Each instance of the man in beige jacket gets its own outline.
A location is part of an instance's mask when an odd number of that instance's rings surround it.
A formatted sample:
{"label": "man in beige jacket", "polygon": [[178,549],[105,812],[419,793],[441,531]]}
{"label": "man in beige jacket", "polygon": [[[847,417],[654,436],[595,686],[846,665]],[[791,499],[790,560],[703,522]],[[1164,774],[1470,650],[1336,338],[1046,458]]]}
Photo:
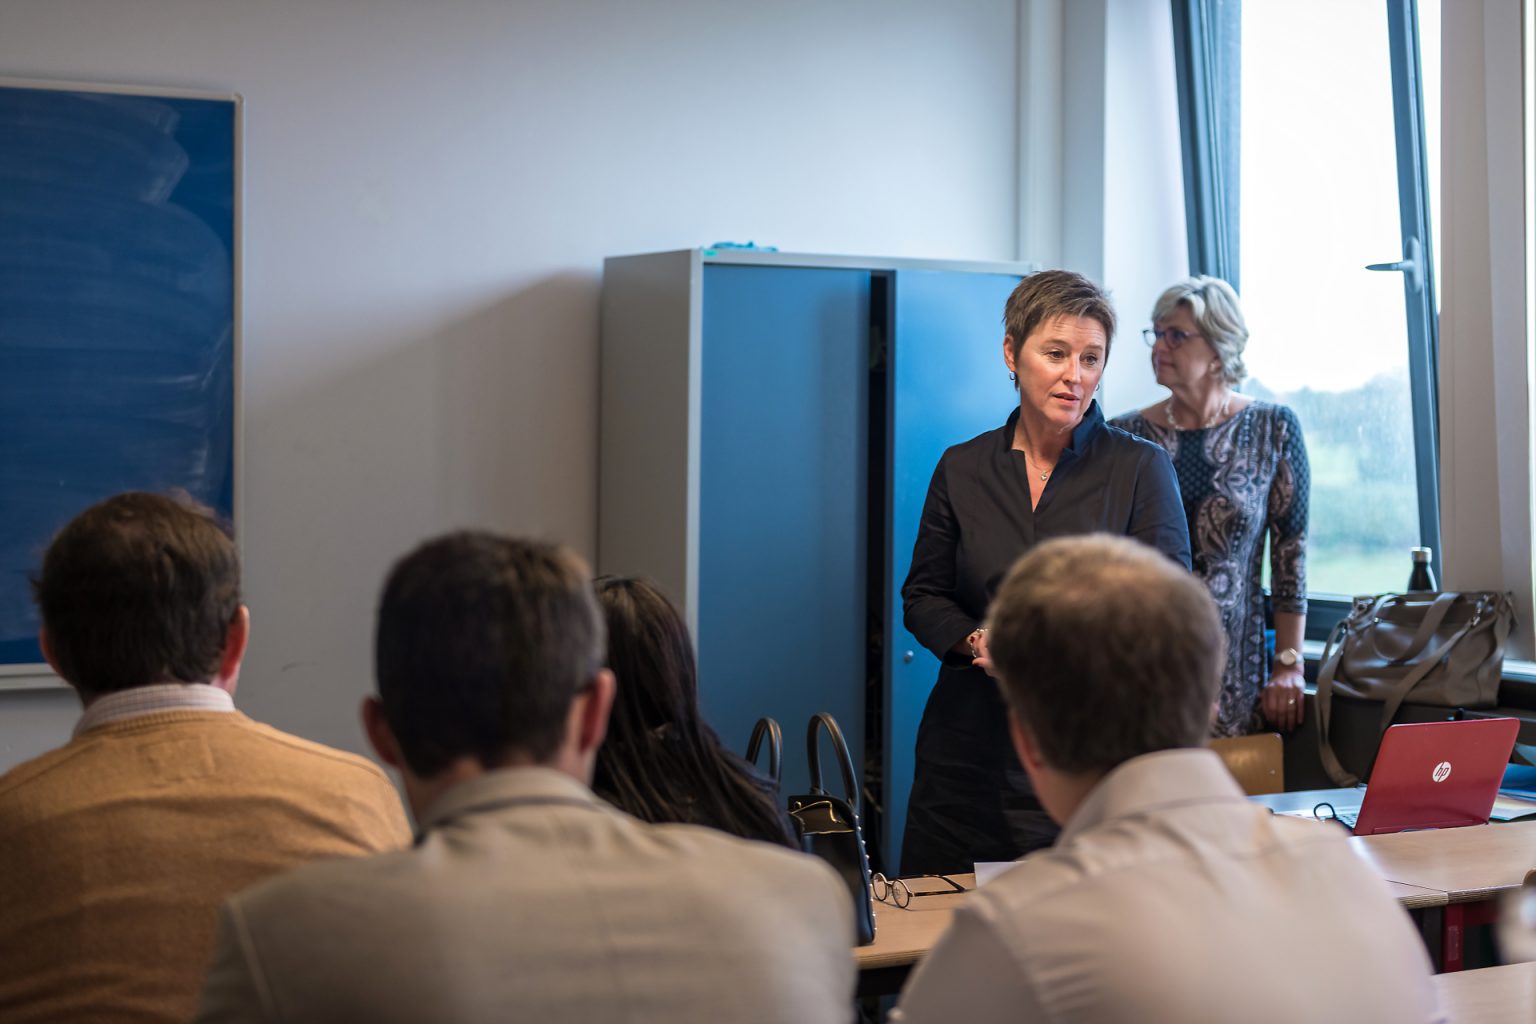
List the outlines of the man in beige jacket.
{"label": "man in beige jacket", "polygon": [[206,508],[162,496],[128,492],[85,510],[49,546],[36,587],[44,654],[85,705],[70,742],[0,776],[0,1020],[13,1024],[35,1021],[181,1022],[191,1017],[212,947],[217,906],[231,893],[316,858],[365,854],[401,847],[410,835],[398,795],[381,770],[365,759],[279,732],[236,712],[232,699],[251,624],[240,598],[239,562],[234,543]]}
{"label": "man in beige jacket", "polygon": [[846,891],[828,866],[802,854],[695,826],[644,824],[599,801],[587,787],[616,686],[604,664],[604,628],[585,565],[562,547],[462,532],[428,543],[398,563],[387,582],[376,620],[377,697],[364,704],[365,726],[379,754],[401,771],[422,832],[413,850],[351,862],[314,865],[236,896],[222,911],[218,947],[198,1020],[205,1022],[497,1022],[846,1023],[854,988],[852,913]]}

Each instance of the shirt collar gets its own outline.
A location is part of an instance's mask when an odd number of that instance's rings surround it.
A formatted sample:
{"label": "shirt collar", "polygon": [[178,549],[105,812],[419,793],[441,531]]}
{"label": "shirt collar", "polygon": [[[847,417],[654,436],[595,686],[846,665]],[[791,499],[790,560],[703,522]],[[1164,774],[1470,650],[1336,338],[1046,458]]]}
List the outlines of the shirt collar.
{"label": "shirt collar", "polygon": [[214,685],[203,683],[169,683],[137,687],[105,694],[95,699],[83,712],[74,729],[73,735],[78,736],[88,730],[111,723],[156,713],[188,710],[222,712],[233,712],[235,708],[232,696],[226,691]]}
{"label": "shirt collar", "polygon": [[454,785],[434,799],[420,817],[419,826],[422,833],[464,816],[516,804],[574,804],[601,807],[601,802],[586,785],[558,770],[540,766],[529,766],[494,770]]}
{"label": "shirt collar", "polygon": [[1124,762],[1109,772],[1089,794],[1064,827],[1056,845],[1064,845],[1078,834],[1112,820],[1183,805],[1245,800],[1245,796],[1216,753],[1206,748],[1183,748],[1154,752]]}
{"label": "shirt collar", "polygon": [[[1105,420],[1097,399],[1092,399],[1078,425],[1073,429],[1070,441],[1064,451],[1075,456],[1081,453],[1104,423]],[[1015,431],[1021,410],[1016,406],[1012,411],[1001,431],[1000,438],[1004,451],[1012,451]]]}

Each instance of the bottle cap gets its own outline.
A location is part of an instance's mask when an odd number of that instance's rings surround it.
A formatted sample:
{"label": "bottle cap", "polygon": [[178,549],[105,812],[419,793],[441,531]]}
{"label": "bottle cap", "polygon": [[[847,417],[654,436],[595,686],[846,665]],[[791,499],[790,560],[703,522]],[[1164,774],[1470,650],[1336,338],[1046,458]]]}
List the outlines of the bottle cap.
{"label": "bottle cap", "polygon": [[1413,562],[1429,563],[1432,559],[1432,549],[1427,547],[1415,547],[1410,550]]}

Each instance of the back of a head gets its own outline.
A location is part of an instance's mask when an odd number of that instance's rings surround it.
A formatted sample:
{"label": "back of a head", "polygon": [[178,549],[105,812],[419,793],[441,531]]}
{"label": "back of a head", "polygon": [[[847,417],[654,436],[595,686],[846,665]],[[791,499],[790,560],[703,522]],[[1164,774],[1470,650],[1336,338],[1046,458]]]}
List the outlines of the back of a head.
{"label": "back of a head", "polygon": [[1048,540],[1017,561],[994,598],[989,615],[989,651],[1007,701],[1053,768],[1066,773],[1104,773],[1127,760],[1159,750],[1201,746],[1208,734],[1211,710],[1221,679],[1225,638],[1217,608],[1202,582],[1151,548],[1120,536],[1093,535]]}
{"label": "back of a head", "polygon": [[595,584],[607,631],[607,663],[623,684],[617,693],[609,730],[609,741],[640,733],[690,727],[699,720],[696,663],[686,623],[661,591],[651,582],[639,578],[602,577]]}
{"label": "back of a head", "polygon": [[375,644],[377,686],[383,711],[408,766],[419,777],[430,778],[466,755],[491,768],[517,757],[545,763],[558,751],[571,702],[603,666],[604,630],[585,563],[571,551],[558,545],[466,530],[429,541],[396,563],[387,579],[378,610]]}
{"label": "back of a head", "polygon": [[211,510],[191,500],[130,491],[102,501],[81,513],[60,531],[47,550],[34,591],[53,660],[63,678],[86,696],[166,682],[207,682],[217,674],[229,629],[240,610],[240,565],[234,542]]}
{"label": "back of a head", "polygon": [[791,844],[791,839],[774,789],[725,749],[703,717],[698,704],[696,661],[688,628],[680,613],[653,583],[637,578],[603,577],[595,584],[608,633],[608,666],[617,678],[617,691],[606,740],[598,752],[594,780],[595,791],[626,812],[647,821],[705,824],[748,838]]}

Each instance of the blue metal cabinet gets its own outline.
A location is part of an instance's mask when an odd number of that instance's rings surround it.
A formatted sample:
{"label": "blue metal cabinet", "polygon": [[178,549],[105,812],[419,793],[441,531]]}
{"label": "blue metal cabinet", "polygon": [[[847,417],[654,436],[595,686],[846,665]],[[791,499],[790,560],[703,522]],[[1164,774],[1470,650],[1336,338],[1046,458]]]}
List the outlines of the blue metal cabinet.
{"label": "blue metal cabinet", "polygon": [[937,676],[940,663],[904,629],[900,588],[907,575],[929,481],[944,449],[1002,424],[1017,400],[1002,357],[1002,313],[1005,301],[1020,279],[1018,275],[897,270],[892,291],[893,341],[890,360],[889,450],[890,470],[889,516],[890,563],[886,629],[886,692],[884,720],[885,837],[892,864],[898,863],[913,770],[915,740],[924,707]]}
{"label": "blue metal cabinet", "polygon": [[702,702],[709,719],[730,745],[740,749],[759,715],[776,717],[787,733],[785,793],[803,793],[809,780],[799,736],[812,713],[832,712],[854,752],[863,748],[866,632],[865,558],[869,356],[870,273],[858,270],[723,265],[704,267],[701,381],[697,634]]}
{"label": "blue metal cabinet", "polygon": [[685,249],[605,261],[602,319],[598,570],[651,576],[684,611],[697,640],[702,706],[726,744],[740,751],[757,716],[772,715],[785,727],[785,796],[806,785],[804,730],[809,714],[826,709],[837,716],[879,808],[866,808],[873,843],[889,870],[897,864],[918,723],[938,665],[902,628],[899,588],[906,574],[929,476],[944,448],[1002,423],[1015,399],[1001,359],[1003,302],[1027,266]]}

